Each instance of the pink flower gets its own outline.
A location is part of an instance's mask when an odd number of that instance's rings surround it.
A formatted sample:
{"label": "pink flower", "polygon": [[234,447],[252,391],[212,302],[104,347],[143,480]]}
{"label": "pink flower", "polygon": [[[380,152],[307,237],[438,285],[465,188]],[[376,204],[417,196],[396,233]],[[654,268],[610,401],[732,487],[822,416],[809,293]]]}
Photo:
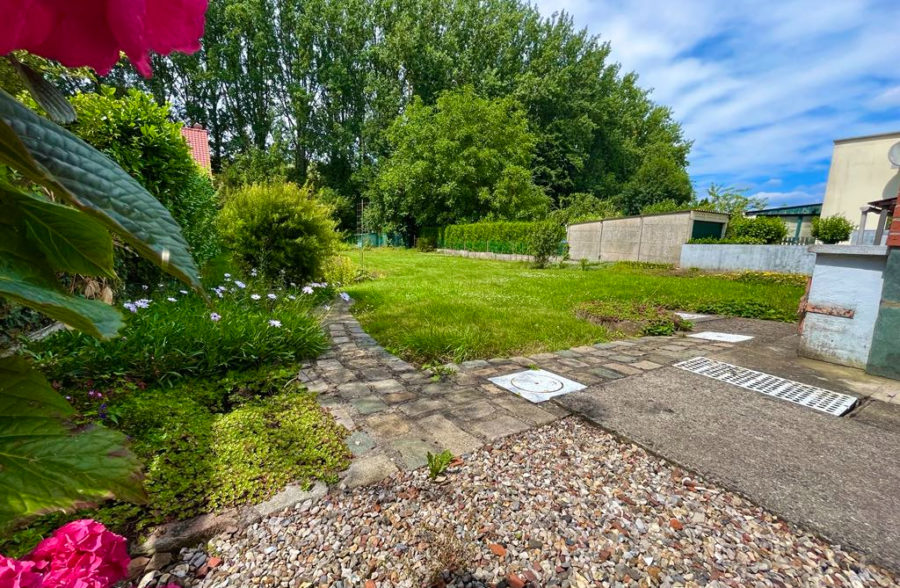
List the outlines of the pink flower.
{"label": "pink flower", "polygon": [[0,586],[7,588],[42,588],[42,576],[34,570],[35,566],[34,562],[17,560],[0,555]]}
{"label": "pink flower", "polygon": [[71,522],[54,531],[53,536],[42,541],[26,559],[34,562],[36,570],[44,574],[42,588],[106,588],[127,577],[127,569],[130,562],[124,538],[109,531],[101,523],[88,519]]}
{"label": "pink flower", "polygon": [[208,0],[82,0],[65,2],[60,0],[0,0],[0,55],[19,49],[59,61],[67,67],[91,66],[103,76],[118,62],[120,51],[125,52],[139,72],[147,78],[151,75],[149,51],[166,54],[176,51],[191,53],[199,50],[205,22],[205,16]]}

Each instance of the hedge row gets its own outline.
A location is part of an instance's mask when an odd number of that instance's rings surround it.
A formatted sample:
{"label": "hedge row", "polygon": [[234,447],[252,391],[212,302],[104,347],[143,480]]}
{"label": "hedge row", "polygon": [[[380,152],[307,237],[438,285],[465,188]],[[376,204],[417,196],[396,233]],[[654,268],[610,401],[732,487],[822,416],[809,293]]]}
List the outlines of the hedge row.
{"label": "hedge row", "polygon": [[530,222],[482,222],[469,224],[452,225],[436,231],[436,240],[440,248],[475,251],[489,251],[495,253],[530,254],[532,235],[538,223]]}

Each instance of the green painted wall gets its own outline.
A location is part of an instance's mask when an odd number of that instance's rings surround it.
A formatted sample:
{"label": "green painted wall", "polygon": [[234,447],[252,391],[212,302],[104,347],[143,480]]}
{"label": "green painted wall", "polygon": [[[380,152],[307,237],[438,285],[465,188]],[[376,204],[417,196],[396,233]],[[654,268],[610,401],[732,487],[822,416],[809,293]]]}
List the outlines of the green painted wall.
{"label": "green painted wall", "polygon": [[871,349],[868,360],[866,371],[872,374],[890,378],[900,380],[900,249],[892,248],[889,253],[884,275],[884,281],[881,304],[875,326]]}

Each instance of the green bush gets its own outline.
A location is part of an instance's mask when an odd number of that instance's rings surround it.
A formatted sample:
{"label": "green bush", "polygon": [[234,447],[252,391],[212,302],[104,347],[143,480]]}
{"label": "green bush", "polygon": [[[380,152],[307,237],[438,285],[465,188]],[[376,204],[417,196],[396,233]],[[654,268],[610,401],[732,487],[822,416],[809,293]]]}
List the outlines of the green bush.
{"label": "green bush", "polygon": [[532,224],[532,228],[530,234],[529,252],[534,258],[535,265],[539,267],[546,267],[550,257],[558,254],[561,241],[565,238],[565,228],[553,221],[540,221]]}
{"label": "green bush", "polygon": [[787,235],[787,229],[783,221],[779,217],[758,216],[753,218],[741,217],[736,217],[732,218],[729,224],[726,236],[730,238],[759,240],[767,244],[776,244],[781,242]]}
{"label": "green bush", "polygon": [[[76,331],[61,331],[43,340],[30,342],[27,348],[49,379],[69,388],[98,388],[126,378],[145,384],[172,383],[188,377],[214,377],[233,369],[250,368],[265,364],[286,363],[316,356],[327,347],[327,340],[311,310],[313,306],[331,297],[333,292],[325,288],[317,289],[310,295],[295,289],[268,291],[260,284],[249,284],[242,289],[233,282],[224,282],[221,298],[214,294],[211,308],[199,295],[176,292],[162,292],[145,301],[127,303],[126,324],[119,338],[99,340]],[[270,326],[272,320],[279,321],[280,326]]]}
{"label": "green bush", "polygon": [[811,233],[813,237],[827,244],[833,244],[842,242],[848,240],[851,234],[854,229],[854,225],[842,215],[838,214],[829,217],[815,218],[812,221],[812,229]]}
{"label": "green bush", "polygon": [[308,187],[301,188],[291,183],[252,184],[229,195],[220,214],[219,223],[223,238],[234,254],[237,261],[248,270],[258,270],[269,282],[291,282],[302,283],[322,277],[323,263],[337,250],[339,237],[335,230],[336,222],[331,216],[331,209],[317,199]]}
{"label": "green bush", "polygon": [[425,252],[433,252],[436,248],[435,240],[431,237],[425,236],[419,236],[416,241],[416,247],[418,251]]}
{"label": "green bush", "polygon": [[691,208],[690,203],[681,202],[681,203],[671,199],[667,199],[643,206],[640,211],[640,215],[648,215],[674,212],[688,210]]}
{"label": "green bush", "polygon": [[[139,182],[170,211],[182,230],[199,266],[217,254],[218,238],[213,219],[217,213],[218,199],[206,173],[197,166],[181,133],[182,124],[171,121],[170,106],[157,104],[151,95],[133,89],[118,97],[112,87],[101,87],[100,93],[79,93],[69,99],[78,116],[68,129],[108,156]],[[159,283],[162,275],[160,271],[131,251],[123,248],[118,251],[116,267],[117,274],[128,285]]]}

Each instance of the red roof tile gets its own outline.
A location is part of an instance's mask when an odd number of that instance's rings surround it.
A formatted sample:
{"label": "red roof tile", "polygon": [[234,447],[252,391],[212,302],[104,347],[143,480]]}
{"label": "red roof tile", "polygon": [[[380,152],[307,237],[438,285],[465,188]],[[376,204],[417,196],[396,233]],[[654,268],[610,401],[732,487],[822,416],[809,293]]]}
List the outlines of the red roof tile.
{"label": "red roof tile", "polygon": [[182,127],[181,132],[188,144],[193,158],[198,164],[202,168],[211,174],[211,164],[208,138],[208,134],[206,130],[200,127]]}

